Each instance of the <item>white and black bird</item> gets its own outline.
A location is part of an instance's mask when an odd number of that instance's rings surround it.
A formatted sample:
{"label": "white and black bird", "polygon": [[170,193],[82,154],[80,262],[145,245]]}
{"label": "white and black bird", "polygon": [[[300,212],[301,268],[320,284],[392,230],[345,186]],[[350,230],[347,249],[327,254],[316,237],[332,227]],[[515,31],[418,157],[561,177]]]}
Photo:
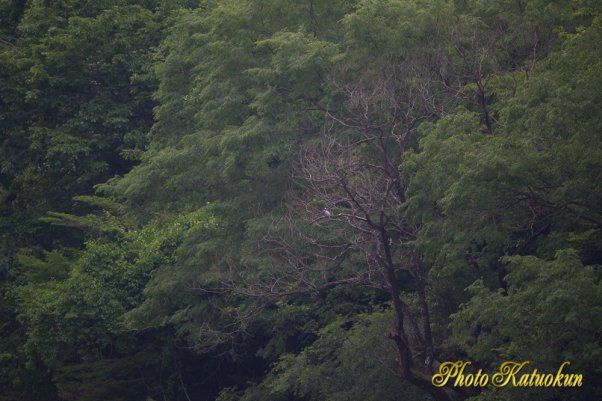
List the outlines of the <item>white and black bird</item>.
{"label": "white and black bird", "polygon": [[332,214],[327,208],[324,208],[323,211],[323,215],[328,218],[329,218],[333,215]]}

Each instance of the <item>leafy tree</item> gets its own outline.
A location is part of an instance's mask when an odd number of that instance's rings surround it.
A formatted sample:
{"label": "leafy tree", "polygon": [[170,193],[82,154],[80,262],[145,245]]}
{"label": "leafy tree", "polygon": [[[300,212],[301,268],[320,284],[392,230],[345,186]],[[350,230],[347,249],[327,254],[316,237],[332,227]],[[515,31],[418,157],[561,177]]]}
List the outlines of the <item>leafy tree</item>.
{"label": "leafy tree", "polygon": [[[492,79],[498,97],[493,107],[498,115],[493,137],[482,134],[478,114],[463,107],[433,124],[423,126],[424,136],[420,143],[420,152],[409,158],[403,167],[412,172],[408,213],[423,223],[425,228],[415,243],[436,267],[432,272],[441,278],[455,278],[459,289],[476,278],[469,292],[470,298],[452,318],[454,333],[448,342],[448,353],[466,355],[494,368],[500,359],[523,359],[556,370],[561,358],[569,359],[594,378],[596,354],[590,352],[596,336],[595,323],[588,316],[597,310],[597,279],[591,268],[600,264],[598,215],[600,208],[597,180],[600,170],[599,139],[594,133],[600,130],[597,109],[588,106],[598,95],[599,79],[590,72],[600,64],[600,53],[592,47],[599,32],[599,13],[592,13],[587,23],[572,33],[562,33],[563,50],[551,53],[535,65],[534,76],[519,85],[519,73],[500,74]],[[584,397],[583,393],[559,393],[549,389],[536,397],[569,399]],[[584,391],[594,399],[599,383],[594,379]],[[481,399],[496,399],[510,395],[488,390]],[[585,349],[573,352],[570,338],[580,338]],[[579,330],[572,327],[571,316],[581,316]],[[566,292],[575,295],[561,306],[559,300]],[[516,398],[536,395],[516,392],[510,396]],[[568,334],[564,338],[557,330]],[[546,347],[535,347],[536,342]]]}
{"label": "leafy tree", "polygon": [[[153,92],[156,84],[149,69],[155,47],[162,36],[166,19],[173,7],[151,2],[108,1],[104,2],[32,2],[8,1],[0,5],[2,24],[0,56],[0,105],[0,128],[2,143],[0,150],[0,224],[1,228],[0,285],[2,289],[2,344],[3,366],[0,382],[8,397],[53,397],[53,387],[42,363],[35,362],[27,368],[21,349],[27,328],[17,320],[18,314],[27,314],[31,299],[67,277],[84,243],[80,224],[50,225],[39,220],[50,211],[85,213],[92,209],[85,203],[72,201],[72,196],[92,193],[93,185],[129,170],[146,144],[146,133],[152,123]],[[15,295],[23,285],[32,289],[28,300]]]}

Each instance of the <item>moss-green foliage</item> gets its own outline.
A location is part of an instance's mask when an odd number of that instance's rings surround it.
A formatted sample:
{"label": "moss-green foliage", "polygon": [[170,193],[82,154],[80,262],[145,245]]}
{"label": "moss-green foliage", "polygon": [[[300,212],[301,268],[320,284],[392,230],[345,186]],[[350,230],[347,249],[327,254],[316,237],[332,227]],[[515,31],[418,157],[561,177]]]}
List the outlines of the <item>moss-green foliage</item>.
{"label": "moss-green foliage", "polygon": [[278,400],[298,399],[317,400],[396,400],[401,397],[405,399],[430,399],[427,395],[399,380],[396,374],[396,351],[392,341],[383,341],[382,337],[386,331],[392,329],[390,311],[377,311],[368,315],[360,314],[350,319],[338,318],[321,329],[312,345],[306,347],[298,354],[282,354],[271,372],[261,385],[248,390],[238,398],[234,389],[225,390],[217,400],[237,399],[246,401],[271,399]]}
{"label": "moss-green foliage", "polygon": [[[506,259],[509,264],[508,283],[508,296],[488,289],[480,281],[468,288],[472,298],[452,318],[454,335],[459,347],[467,352],[469,356],[487,364],[488,368],[495,372],[501,360],[531,361],[533,366],[544,372],[555,372],[564,361],[571,361],[570,372],[583,374],[589,378],[583,388],[577,390],[539,389],[536,394],[519,389],[505,396],[517,399],[555,399],[560,396],[570,399],[596,398],[600,397],[599,378],[602,355],[597,339],[602,305],[599,277],[590,266],[583,266],[577,253],[571,249],[558,252],[554,260],[548,261],[532,256],[513,256]],[[481,399],[490,399],[484,395]]]}
{"label": "moss-green foliage", "polygon": [[[164,346],[158,338],[156,346],[145,344],[141,339],[146,335],[126,331],[127,327],[122,318],[124,313],[141,303],[144,289],[152,271],[160,267],[166,268],[174,264],[176,251],[189,232],[213,226],[213,220],[207,213],[201,211],[181,216],[166,224],[159,219],[140,230],[133,227],[113,226],[111,236],[89,241],[84,254],[73,262],[66,277],[40,277],[40,269],[47,275],[51,274],[50,267],[64,266],[66,257],[51,253],[43,260],[22,256],[23,275],[28,278],[28,283],[14,289],[22,310],[19,319],[26,329],[27,339],[22,350],[33,362],[38,358],[57,375],[55,381],[60,392],[79,394],[84,399],[102,399],[108,394],[119,394],[127,388],[136,395],[145,392],[144,381],[155,381],[163,362],[156,354]],[[137,381],[136,391],[128,380]],[[148,366],[138,372],[136,366]],[[89,378],[87,372],[95,372]],[[62,264],[55,262],[58,257]],[[120,246],[114,246],[117,240]]]}
{"label": "moss-green foliage", "polygon": [[[438,359],[470,359],[490,370],[506,359],[529,360],[540,369],[553,371],[564,359],[572,361],[571,370],[583,373],[586,386],[576,391],[487,389],[477,399],[597,399],[601,397],[600,272],[602,261],[602,74],[602,18],[596,1],[364,0],[54,1],[0,0],[0,371],[0,400],[355,400],[425,400],[428,395],[399,377],[395,343],[386,337],[394,325],[389,294],[374,276],[370,288],[341,285],[317,289],[318,285],[366,271],[369,260],[352,250],[344,258],[324,262],[297,230],[332,243],[354,237],[352,226],[334,224],[318,229],[291,216],[291,205],[319,205],[299,181],[299,151],[317,148],[326,135],[348,141],[408,132],[404,144],[386,138],[383,145],[391,163],[399,166],[405,199],[386,212],[417,234],[404,248],[415,252],[427,266],[426,289]],[[411,311],[419,316],[416,288],[409,272],[399,272],[398,284]],[[369,142],[344,155],[373,168],[378,158]],[[343,213],[346,206],[337,204],[334,213]]]}

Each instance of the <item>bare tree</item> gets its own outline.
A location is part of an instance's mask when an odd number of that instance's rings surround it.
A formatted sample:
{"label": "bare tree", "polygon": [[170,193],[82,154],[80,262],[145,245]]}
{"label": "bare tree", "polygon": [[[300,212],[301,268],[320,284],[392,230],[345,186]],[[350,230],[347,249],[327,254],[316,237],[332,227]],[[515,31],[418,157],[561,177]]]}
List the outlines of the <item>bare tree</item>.
{"label": "bare tree", "polygon": [[[324,113],[324,129],[316,140],[299,149],[297,163],[292,170],[293,187],[286,200],[288,211],[274,225],[274,233],[266,236],[259,245],[264,253],[272,255],[275,265],[283,266],[269,282],[269,286],[255,287],[256,294],[279,296],[297,292],[322,291],[330,287],[342,285],[370,286],[389,292],[395,317],[394,330],[386,335],[395,342],[398,354],[400,376],[423,389],[437,399],[448,400],[450,395],[431,384],[431,377],[438,365],[435,357],[427,296],[427,268],[411,245],[420,228],[404,218],[403,208],[406,201],[406,189],[398,168],[412,133],[419,122],[437,116],[447,97],[434,95],[437,90],[447,91],[436,79],[417,69],[419,64],[406,61],[404,78],[395,66],[353,85],[331,81],[347,98],[344,107],[336,111],[317,105]],[[412,308],[404,298],[400,288],[402,277],[408,278],[415,289],[418,305]],[[408,79],[407,71],[415,73]]]}

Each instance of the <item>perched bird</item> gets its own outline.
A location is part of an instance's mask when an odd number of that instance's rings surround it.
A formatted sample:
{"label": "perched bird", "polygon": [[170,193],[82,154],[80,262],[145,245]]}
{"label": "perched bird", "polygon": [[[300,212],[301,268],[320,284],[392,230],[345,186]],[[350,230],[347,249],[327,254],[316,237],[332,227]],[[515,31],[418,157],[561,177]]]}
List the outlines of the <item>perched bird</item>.
{"label": "perched bird", "polygon": [[326,208],[324,208],[323,211],[324,216],[327,217],[331,217],[332,215],[332,213]]}
{"label": "perched bird", "polygon": [[430,368],[431,365],[433,361],[433,359],[432,355],[428,354],[424,362],[425,366],[425,367]]}

